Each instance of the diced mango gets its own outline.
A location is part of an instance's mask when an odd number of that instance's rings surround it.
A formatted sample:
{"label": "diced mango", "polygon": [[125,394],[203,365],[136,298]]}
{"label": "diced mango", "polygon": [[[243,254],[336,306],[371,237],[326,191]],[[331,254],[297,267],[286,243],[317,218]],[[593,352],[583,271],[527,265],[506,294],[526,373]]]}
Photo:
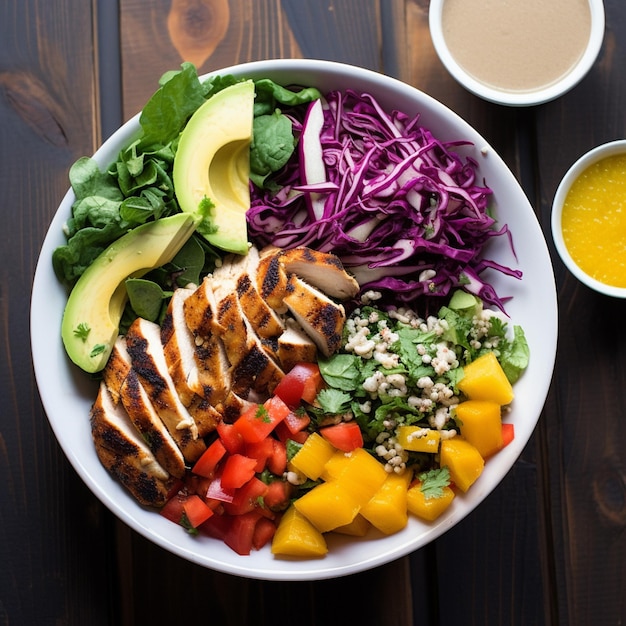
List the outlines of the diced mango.
{"label": "diced mango", "polygon": [[510,403],[514,396],[512,385],[507,378],[494,353],[489,351],[463,368],[463,376],[457,385],[459,390],[472,400],[486,400],[494,402],[502,406]]}
{"label": "diced mango", "polygon": [[469,442],[459,437],[454,438],[443,441],[441,445],[440,458],[440,463],[441,467],[448,467],[450,474],[451,481],[462,491],[466,492],[482,473],[485,462],[479,451]]}
{"label": "diced mango", "polygon": [[436,519],[448,508],[455,496],[454,490],[447,486],[442,488],[442,495],[438,497],[426,497],[421,488],[421,484],[419,482],[409,488],[407,492],[407,506],[409,511],[420,518],[428,521],[432,521]]}
{"label": "diced mango", "polygon": [[313,480],[317,480],[321,474],[327,461],[332,457],[335,452],[335,448],[319,434],[314,432],[309,435],[299,451],[291,458],[291,463],[296,470]]}
{"label": "diced mango", "polygon": [[438,452],[440,440],[440,432],[434,429],[426,429],[422,427],[409,425],[402,425],[396,429],[396,436],[399,444],[406,450],[420,452],[434,453]]}
{"label": "diced mango", "polygon": [[333,532],[341,534],[359,537],[365,536],[371,527],[371,525],[361,514],[357,514],[353,521],[346,525],[335,528]]}
{"label": "diced mango", "polygon": [[349,453],[340,452],[334,455],[326,465],[322,477],[327,480],[339,482],[361,507],[369,501],[382,485],[387,477],[387,473],[381,463],[363,448],[358,448]]}
{"label": "diced mango", "polygon": [[490,401],[470,400],[461,403],[455,408],[456,414],[461,423],[460,430],[463,438],[477,448],[483,458],[487,458],[498,451],[503,447],[501,411],[500,405]]}
{"label": "diced mango", "polygon": [[322,534],[292,505],[287,510],[282,517],[272,539],[271,552],[276,555],[300,557],[323,557],[328,551],[326,541]]}
{"label": "diced mango", "polygon": [[412,478],[412,473],[409,469],[402,474],[390,473],[374,496],[361,509],[360,514],[384,534],[393,534],[404,528],[408,522],[407,499],[407,491]]}
{"label": "diced mango", "polygon": [[294,502],[296,509],[303,515],[321,532],[327,532],[351,523],[359,512],[360,506],[355,500],[350,490],[345,488],[339,481],[331,481],[319,484]]}

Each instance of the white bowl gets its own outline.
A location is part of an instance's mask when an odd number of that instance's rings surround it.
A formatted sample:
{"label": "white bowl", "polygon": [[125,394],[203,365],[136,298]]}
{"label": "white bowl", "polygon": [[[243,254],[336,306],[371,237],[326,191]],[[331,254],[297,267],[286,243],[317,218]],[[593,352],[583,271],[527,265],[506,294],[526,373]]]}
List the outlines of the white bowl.
{"label": "white bowl", "polygon": [[561,259],[571,273],[581,282],[597,292],[610,296],[620,298],[626,298],[626,287],[617,287],[599,281],[588,274],[578,265],[571,255],[565,243],[562,228],[562,217],[563,205],[572,186],[585,170],[602,160],[608,157],[616,155],[626,155],[626,140],[617,140],[597,146],[586,153],[574,162],[561,181],[556,191],[553,202],[551,217],[551,227],[554,244]]}
{"label": "white bowl", "polygon": [[[92,446],[88,414],[96,393],[95,383],[68,362],[59,332],[67,294],[54,276],[51,264],[52,251],[64,241],[62,226],[70,214],[73,194],[70,190],[62,201],[45,238],[34,281],[31,312],[33,360],[41,397],[52,428],[70,462],[91,490],[118,517],[149,540],[189,561],[223,572],[252,578],[280,580],[312,580],[336,577],[372,568],[406,555],[429,543],[463,519],[500,483],[528,442],[544,404],[551,378],[556,351],[557,325],[556,292],[549,252],[533,210],[511,171],[485,140],[463,120],[434,99],[408,85],[372,71],[331,62],[311,60],[278,60],[254,62],[224,69],[217,73],[251,77],[269,77],[279,82],[317,86],[323,91],[351,88],[373,94],[389,110],[396,108],[411,115],[420,114],[422,123],[443,140],[467,140],[474,145],[460,146],[458,151],[475,159],[479,165],[478,179],[484,178],[493,191],[499,220],[509,225],[514,239],[516,257],[504,237],[497,237],[489,256],[525,272],[521,281],[494,271],[492,282],[501,296],[512,296],[506,307],[515,324],[520,324],[525,330],[531,353],[529,368],[515,386],[516,396],[510,417],[515,425],[515,440],[487,463],[486,469],[467,494],[458,496],[448,512],[431,524],[412,518],[405,530],[387,537],[371,535],[363,539],[333,537],[329,542],[329,554],[323,559],[293,560],[273,558],[268,547],[249,556],[239,556],[219,541],[204,537],[195,538],[151,510],[142,508],[101,465]],[[95,158],[102,168],[111,162],[138,129],[138,116],[126,123],[97,151]]]}
{"label": "white bowl", "polygon": [[[441,61],[453,77],[470,92],[488,101],[509,106],[529,106],[541,104],[557,98],[571,89],[583,79],[593,65],[602,46],[605,26],[605,14],[602,0],[589,0],[589,5],[591,20],[590,36],[583,53],[573,68],[554,83],[526,91],[513,91],[490,86],[479,80],[467,72],[453,55],[447,45],[442,26],[443,7],[446,0],[431,0],[429,11],[429,27],[435,50]],[[473,33],[467,33],[470,38]]]}

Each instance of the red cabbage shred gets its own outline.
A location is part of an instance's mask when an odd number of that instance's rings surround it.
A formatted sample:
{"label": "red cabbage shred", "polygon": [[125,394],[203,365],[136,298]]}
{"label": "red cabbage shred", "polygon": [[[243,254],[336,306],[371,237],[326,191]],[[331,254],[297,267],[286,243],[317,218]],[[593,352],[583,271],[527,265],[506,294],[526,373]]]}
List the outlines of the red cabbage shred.
{"label": "red cabbage shred", "polygon": [[[361,291],[379,290],[389,302],[412,304],[426,297],[444,298],[454,289],[461,288],[478,296],[487,304],[503,308],[503,302],[491,285],[479,277],[488,267],[520,279],[522,273],[482,257],[484,247],[493,236],[511,236],[506,227],[498,228],[487,210],[492,190],[477,181],[477,163],[471,159],[463,160],[453,149],[468,143],[463,141],[443,143],[419,123],[419,116],[412,118],[398,111],[387,114],[371,95],[348,91],[328,93],[324,106],[324,122],[320,138],[327,181],[309,185],[303,180],[301,159],[307,159],[306,151],[296,150],[290,162],[262,190],[251,184],[251,207],[247,215],[250,237],[259,245],[273,245],[283,248],[306,246],[336,254],[361,285]],[[304,117],[290,110],[295,136],[300,137]],[[315,217],[311,200],[314,195],[323,205],[323,215]]]}

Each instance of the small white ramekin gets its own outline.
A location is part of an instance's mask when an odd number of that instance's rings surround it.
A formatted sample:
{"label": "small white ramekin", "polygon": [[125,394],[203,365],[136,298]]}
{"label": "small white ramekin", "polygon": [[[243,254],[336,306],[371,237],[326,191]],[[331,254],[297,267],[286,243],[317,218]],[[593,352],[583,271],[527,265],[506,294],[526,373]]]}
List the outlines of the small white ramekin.
{"label": "small white ramekin", "polygon": [[573,184],[584,171],[596,163],[608,157],[620,154],[626,154],[626,140],[617,140],[597,146],[580,157],[568,170],[557,188],[553,201],[551,217],[551,227],[553,240],[558,254],[569,271],[581,282],[593,290],[606,295],[619,298],[626,298],[626,288],[612,286],[601,282],[592,277],[580,268],[572,257],[565,243],[562,228],[562,211],[565,200]]}
{"label": "small white ramekin", "polygon": [[500,90],[482,83],[466,72],[451,53],[445,40],[442,25],[442,19],[444,0],[431,0],[429,11],[429,26],[432,39],[436,52],[441,61],[453,77],[469,91],[486,100],[499,104],[511,106],[532,106],[541,104],[557,98],[570,90],[583,79],[593,65],[601,49],[604,37],[605,23],[605,16],[603,0],[589,0],[591,19],[590,37],[584,52],[576,65],[558,81],[547,86],[531,91],[520,91]]}

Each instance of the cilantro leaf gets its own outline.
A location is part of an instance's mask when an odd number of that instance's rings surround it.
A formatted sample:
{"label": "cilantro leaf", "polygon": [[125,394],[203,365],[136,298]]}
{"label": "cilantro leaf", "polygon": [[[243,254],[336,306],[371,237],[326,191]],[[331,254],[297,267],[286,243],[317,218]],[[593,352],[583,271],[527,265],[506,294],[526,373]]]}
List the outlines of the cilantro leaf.
{"label": "cilantro leaf", "polygon": [[348,408],[351,401],[351,396],[349,393],[341,391],[337,389],[327,388],[320,391],[317,397],[318,401],[325,413],[337,414],[344,413]]}
{"label": "cilantro leaf", "polygon": [[434,469],[421,473],[418,478],[421,482],[421,486],[420,488],[426,499],[443,497],[443,489],[450,485],[450,477],[449,470],[446,466],[438,469]]}

